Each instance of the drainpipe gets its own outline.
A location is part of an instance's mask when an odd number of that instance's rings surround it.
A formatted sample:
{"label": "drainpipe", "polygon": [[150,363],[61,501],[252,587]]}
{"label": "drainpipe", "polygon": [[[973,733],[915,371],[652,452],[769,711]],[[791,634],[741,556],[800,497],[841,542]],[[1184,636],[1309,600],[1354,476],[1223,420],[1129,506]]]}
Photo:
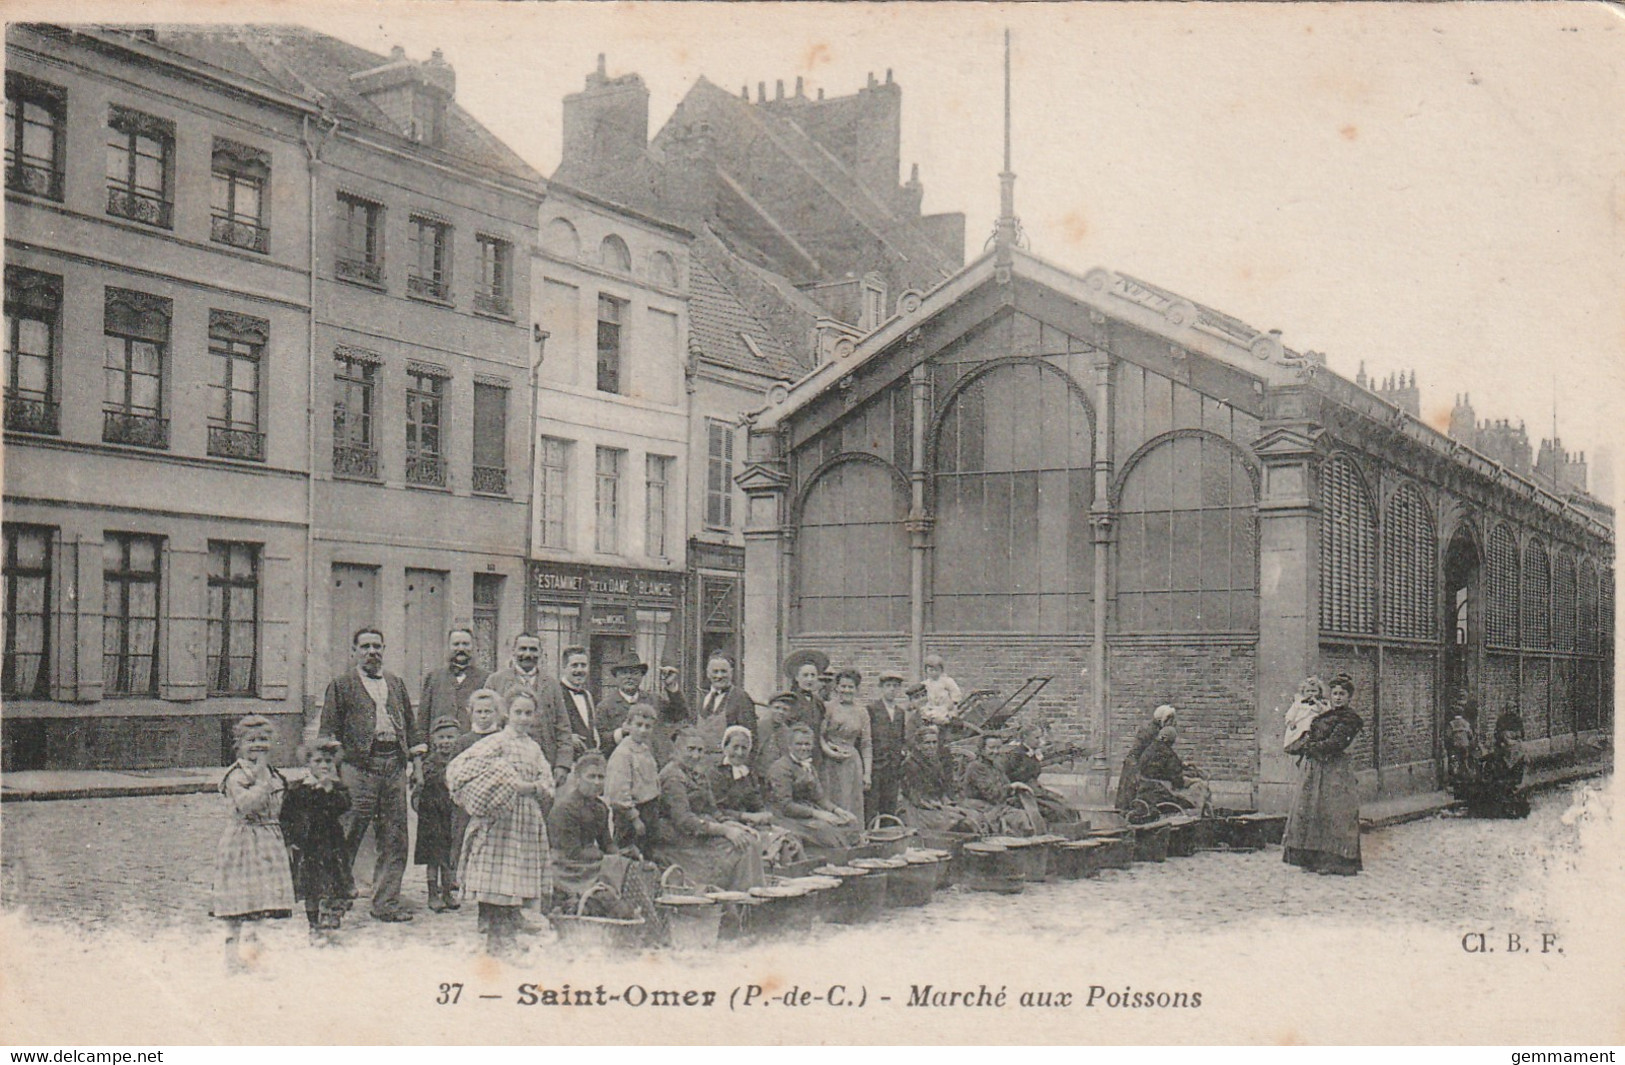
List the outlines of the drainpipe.
{"label": "drainpipe", "polygon": [[925,513],[925,447],[929,409],[929,381],[926,365],[922,362],[910,372],[910,387],[912,404],[912,448],[910,478],[911,506],[907,527],[910,537],[910,656],[909,661],[910,677],[923,677],[923,632],[925,620],[925,563],[930,544],[931,518]]}
{"label": "drainpipe", "polygon": [[546,342],[551,333],[533,322],[533,340],[536,345],[536,352],[530,370],[530,412],[527,432],[529,439],[529,458],[527,494],[528,500],[527,512],[526,555],[523,566],[525,630],[534,632],[536,621],[531,615],[531,600],[529,578],[529,564],[534,557],[535,537],[535,524],[538,515],[536,494],[535,469],[538,442],[536,422],[538,415],[539,374],[544,358]]}
{"label": "drainpipe", "polygon": [[[314,637],[315,589],[318,585],[315,551],[315,492],[317,461],[317,422],[316,401],[318,381],[316,280],[317,276],[317,189],[316,172],[321,149],[338,127],[338,118],[323,114],[326,129],[312,130],[309,114],[301,118],[301,140],[307,154],[307,287],[308,303],[307,326],[308,377],[307,382],[307,475],[305,545],[304,654],[300,683],[301,706],[310,692],[309,673],[317,659]],[[306,724],[306,731],[313,734],[320,717]]]}

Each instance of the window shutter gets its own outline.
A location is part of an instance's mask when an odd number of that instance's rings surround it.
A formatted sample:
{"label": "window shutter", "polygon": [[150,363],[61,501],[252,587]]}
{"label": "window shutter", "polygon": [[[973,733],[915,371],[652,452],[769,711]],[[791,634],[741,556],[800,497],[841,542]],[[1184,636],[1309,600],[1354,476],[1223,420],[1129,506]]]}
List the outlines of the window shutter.
{"label": "window shutter", "polygon": [[1531,539],[1524,555],[1522,601],[1522,640],[1525,647],[1544,650],[1550,646],[1551,630],[1550,569],[1547,551],[1541,539]]}
{"label": "window shutter", "polygon": [[1487,623],[1488,643],[1505,647],[1515,646],[1518,639],[1518,600],[1519,570],[1517,548],[1509,528],[1503,524],[1497,526],[1491,535],[1489,545],[1489,584],[1490,588]]}
{"label": "window shutter", "polygon": [[1414,485],[1406,483],[1397,490],[1390,501],[1383,529],[1384,562],[1383,603],[1384,630],[1387,635],[1409,638],[1432,638],[1435,634],[1436,573],[1435,569],[1436,539],[1432,523],[1420,493]]}
{"label": "window shutter", "polygon": [[1346,456],[1336,454],[1322,466],[1321,477],[1320,615],[1322,631],[1369,635],[1374,629],[1373,591],[1375,583],[1375,544],[1374,509],[1359,472]]}

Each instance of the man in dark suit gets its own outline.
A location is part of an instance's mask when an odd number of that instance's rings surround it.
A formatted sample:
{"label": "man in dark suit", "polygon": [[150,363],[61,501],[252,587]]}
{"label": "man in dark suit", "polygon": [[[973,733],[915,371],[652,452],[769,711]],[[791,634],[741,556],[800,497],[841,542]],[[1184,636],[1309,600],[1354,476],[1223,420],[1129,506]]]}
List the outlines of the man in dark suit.
{"label": "man in dark suit", "polygon": [[680,689],[679,671],[674,667],[662,667],[660,674],[662,690],[654,696],[641,687],[649,668],[635,651],[626,654],[610,668],[616,685],[602,693],[596,705],[596,726],[601,750],[609,754],[625,735],[625,725],[635,707],[645,706],[653,711],[657,724],[649,740],[657,763],[663,767],[674,758],[674,743],[678,730],[691,723]]}
{"label": "man in dark suit", "polygon": [[881,699],[869,704],[872,755],[870,787],[865,791],[865,822],[871,825],[878,815],[896,816],[903,755],[906,743],[906,709],[901,698],[903,679],[898,673],[884,672],[879,677]]}
{"label": "man in dark suit", "polygon": [[412,710],[407,687],[400,677],[383,671],[384,636],[378,629],[364,626],[352,637],[353,667],[327,685],[318,734],[339,740],[346,753],[341,773],[352,800],[346,837],[352,865],[369,826],[374,830],[377,856],[373,879],[372,917],[385,922],[411,921],[412,915],[401,906],[400,889],[408,858],[409,779],[418,774],[418,761],[428,748]]}
{"label": "man in dark suit", "polygon": [[734,683],[735,665],[728,655],[718,652],[711,655],[706,664],[707,690],[701,694],[698,706],[698,726],[702,734],[719,747],[722,734],[727,727],[737,725],[749,729],[752,735],[753,752],[760,751],[759,725],[755,701],[745,690]]}
{"label": "man in dark suit", "polygon": [[538,683],[535,690],[537,700],[539,728],[536,738],[553,768],[556,780],[561,785],[566,778],[577,754],[600,747],[596,712],[591,693],[587,688],[590,661],[587,648],[573,645],[562,650],[560,677],[556,680],[549,678]]}
{"label": "man in dark suit", "polygon": [[465,628],[453,628],[448,634],[448,664],[425,674],[422,680],[422,693],[418,708],[418,729],[420,735],[427,736],[429,724],[440,717],[451,717],[458,721],[461,731],[466,733],[471,728],[467,705],[469,695],[485,686],[488,676],[486,671],[473,663],[474,639],[472,632]]}

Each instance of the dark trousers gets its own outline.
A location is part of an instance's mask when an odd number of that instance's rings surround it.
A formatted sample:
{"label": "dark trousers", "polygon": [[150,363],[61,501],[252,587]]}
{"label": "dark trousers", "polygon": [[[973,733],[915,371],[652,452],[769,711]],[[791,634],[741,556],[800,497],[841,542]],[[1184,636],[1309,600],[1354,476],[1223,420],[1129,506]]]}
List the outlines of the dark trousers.
{"label": "dark trousers", "polygon": [[336,930],[341,927],[342,915],[348,904],[348,899],[332,898],[307,899],[305,904],[308,924],[312,930]]}
{"label": "dark trousers", "polygon": [[900,770],[893,768],[883,769],[875,766],[871,775],[871,787],[864,793],[865,825],[872,825],[877,817],[883,815],[897,817],[900,782]]}
{"label": "dark trousers", "polygon": [[407,770],[404,758],[373,759],[373,771],[345,764],[341,774],[350,791],[352,803],[348,816],[347,840],[352,868],[368,828],[374,829],[377,857],[374,871],[371,911],[374,915],[398,911],[401,907],[400,896],[402,881],[408,861],[408,835],[409,795]]}

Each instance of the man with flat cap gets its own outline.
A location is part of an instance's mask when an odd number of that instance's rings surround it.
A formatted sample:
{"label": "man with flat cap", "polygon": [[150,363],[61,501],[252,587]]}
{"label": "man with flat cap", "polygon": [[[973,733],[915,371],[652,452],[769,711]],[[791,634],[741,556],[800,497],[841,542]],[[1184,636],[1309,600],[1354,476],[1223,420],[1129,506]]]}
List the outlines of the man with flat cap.
{"label": "man with flat cap", "polygon": [[903,677],[898,671],[882,671],[879,677],[880,698],[868,705],[872,746],[872,764],[870,785],[864,793],[865,823],[872,824],[879,815],[896,816],[903,755],[905,749],[907,710],[902,699]]}

